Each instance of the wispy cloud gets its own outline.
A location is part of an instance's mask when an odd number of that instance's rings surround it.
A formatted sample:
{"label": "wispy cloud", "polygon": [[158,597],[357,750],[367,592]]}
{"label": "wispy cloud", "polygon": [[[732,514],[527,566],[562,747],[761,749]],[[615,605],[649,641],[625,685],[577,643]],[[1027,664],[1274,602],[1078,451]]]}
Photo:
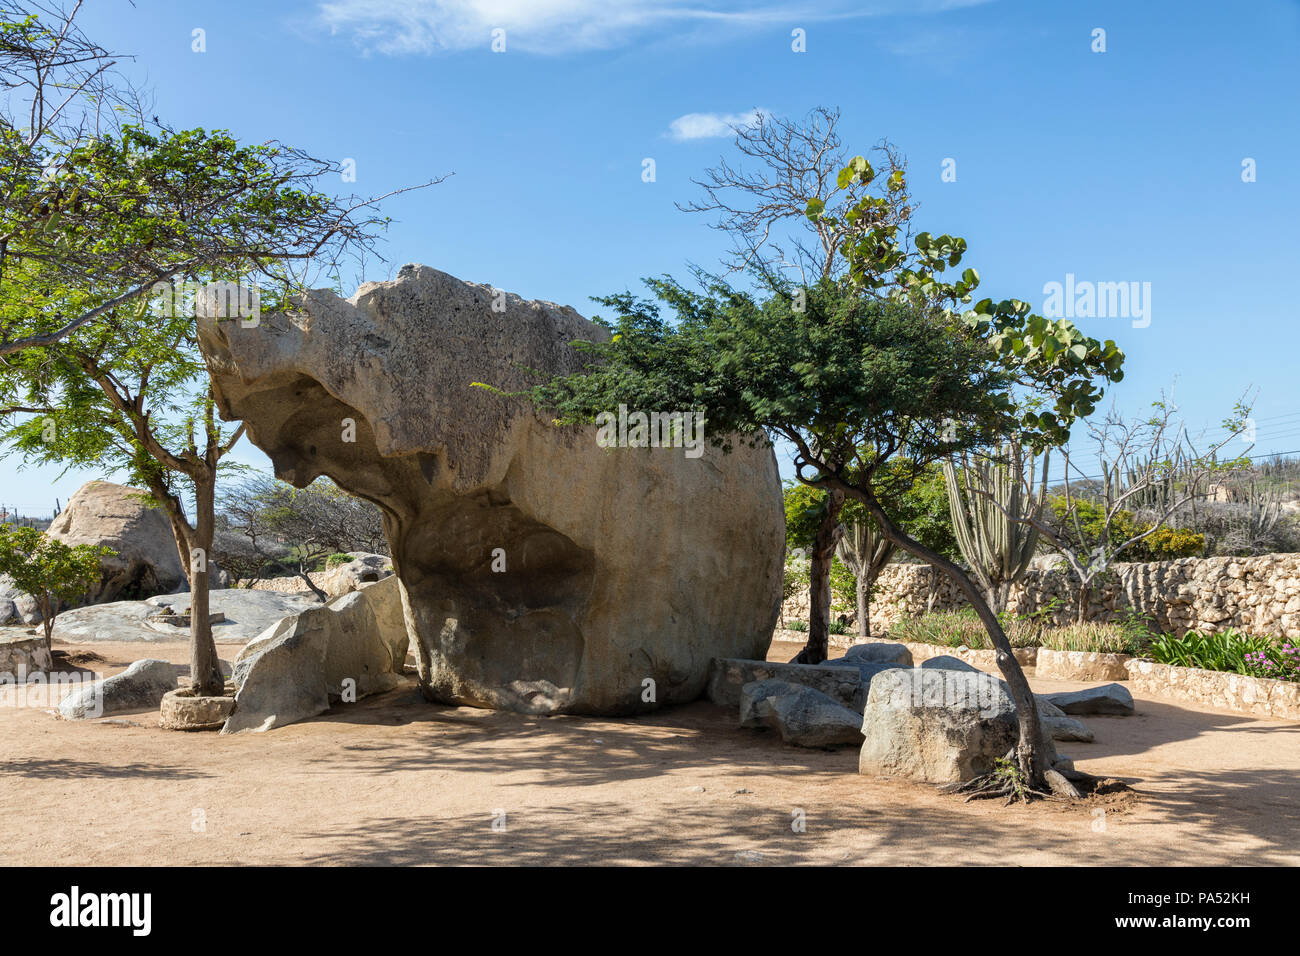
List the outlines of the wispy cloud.
{"label": "wispy cloud", "polygon": [[670,123],[666,136],[679,141],[709,138],[727,137],[732,135],[734,127],[754,125],[761,110],[756,109],[745,113],[690,113],[677,118]]}
{"label": "wispy cloud", "polygon": [[796,26],[820,21],[902,14],[923,14],[983,4],[989,0],[799,0],[576,0],[320,0],[317,21],[333,34],[350,37],[362,49],[390,55],[421,54],[477,48],[488,49],[494,29],[505,29],[507,49],[543,54],[618,47],[649,31],[666,28],[715,28],[720,36],[729,30],[780,23]]}

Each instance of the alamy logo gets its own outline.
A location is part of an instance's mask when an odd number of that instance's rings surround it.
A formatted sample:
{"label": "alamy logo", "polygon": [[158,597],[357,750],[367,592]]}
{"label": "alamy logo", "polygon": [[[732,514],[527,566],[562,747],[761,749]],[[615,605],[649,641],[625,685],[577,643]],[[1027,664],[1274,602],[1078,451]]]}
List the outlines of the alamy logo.
{"label": "alamy logo", "polygon": [[605,448],[622,447],[684,448],[685,458],[699,458],[703,453],[704,413],[700,412],[630,412],[625,404],[619,404],[618,413],[602,412],[596,416],[597,444]]}
{"label": "alamy logo", "polygon": [[131,927],[134,936],[148,936],[151,931],[151,893],[82,893],[75,884],[68,893],[56,893],[51,898],[50,925],[56,927]]}
{"label": "alamy logo", "polygon": [[1151,282],[1105,282],[1077,281],[1074,273],[1067,273],[1064,283],[1050,281],[1043,286],[1044,301],[1043,314],[1048,319],[1071,318],[1131,318],[1133,328],[1145,328],[1151,324]]}

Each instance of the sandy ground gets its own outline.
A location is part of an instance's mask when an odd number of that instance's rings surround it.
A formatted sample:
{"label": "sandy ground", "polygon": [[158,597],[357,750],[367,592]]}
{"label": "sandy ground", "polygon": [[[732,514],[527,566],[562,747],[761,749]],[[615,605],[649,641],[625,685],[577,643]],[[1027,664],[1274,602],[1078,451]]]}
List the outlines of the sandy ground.
{"label": "sandy ground", "polygon": [[[1006,809],[989,801],[966,805],[925,785],[858,776],[855,750],[809,751],[784,746],[772,733],[738,730],[734,715],[703,702],[635,719],[541,718],[424,704],[412,685],[265,735],[184,734],[159,730],[156,711],[78,723],[59,721],[42,708],[0,706],[0,861],[9,865],[90,864],[533,864],[654,863],[732,865],[794,864],[1300,864],[1300,724],[1262,720],[1139,697],[1137,717],[1086,717],[1097,743],[1059,745],[1083,770],[1125,780],[1138,794],[1074,807],[1043,803]],[[63,648],[100,653],[95,670],[113,674],[143,656],[186,662],[185,646],[101,644]],[[1037,691],[1072,690],[1080,684],[1033,680]],[[770,659],[789,660],[798,647],[775,644]],[[807,832],[795,832],[791,822],[802,812]]]}

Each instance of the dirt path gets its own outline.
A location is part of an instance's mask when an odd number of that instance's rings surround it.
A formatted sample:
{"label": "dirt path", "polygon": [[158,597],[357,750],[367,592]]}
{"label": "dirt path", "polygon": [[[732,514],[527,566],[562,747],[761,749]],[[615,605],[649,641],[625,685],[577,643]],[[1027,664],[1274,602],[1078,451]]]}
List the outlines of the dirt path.
{"label": "dirt path", "polygon": [[[1139,698],[1139,716],[1088,719],[1097,743],[1059,745],[1083,770],[1125,779],[1141,796],[1095,816],[1092,810],[1046,805],[1007,809],[985,803],[965,805],[926,786],[860,777],[854,751],[821,752],[785,747],[770,734],[739,730],[732,716],[704,702],[634,719],[544,718],[426,705],[412,686],[264,735],[177,734],[158,730],[156,712],[84,723],[58,721],[41,709],[0,706],[0,862],[7,864],[563,864],[586,863],[776,864],[1300,864],[1300,726]],[[100,645],[68,647],[105,656],[94,668],[109,674],[144,656],[185,662],[184,645]],[[1034,680],[1036,691],[1071,689],[1084,685]],[[797,648],[778,644],[770,658],[788,660]],[[793,813],[806,815],[807,833],[792,832]],[[505,831],[492,828],[497,811],[505,811]]]}

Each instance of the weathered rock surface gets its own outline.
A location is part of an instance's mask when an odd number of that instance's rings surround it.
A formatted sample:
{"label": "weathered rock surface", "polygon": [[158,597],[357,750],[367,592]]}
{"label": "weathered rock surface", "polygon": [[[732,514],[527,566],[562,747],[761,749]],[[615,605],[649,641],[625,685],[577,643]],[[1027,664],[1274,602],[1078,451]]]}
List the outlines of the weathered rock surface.
{"label": "weathered rock surface", "polygon": [[1082,722],[1069,716],[1049,700],[1044,697],[1036,695],[1035,697],[1042,727],[1051,735],[1053,740],[1075,742],[1093,742],[1095,738],[1094,732]]}
{"label": "weathered rock surface", "polygon": [[775,679],[747,683],[742,689],[740,710],[742,727],[769,727],[778,731],[785,743],[814,748],[855,745],[862,742],[862,719],[858,712],[840,704],[825,694],[812,688]]}
{"label": "weathered rock surface", "polygon": [[843,660],[858,661],[864,661],[868,663],[884,663],[902,667],[909,667],[913,665],[913,659],[911,651],[902,643],[867,643],[853,646],[847,649],[843,656]]}
{"label": "weathered rock surface", "polygon": [[159,706],[164,695],[178,686],[175,666],[163,660],[147,659],[133,662],[125,671],[101,681],[93,682],[69,694],[59,703],[59,715],[64,719],[88,719],[126,711],[151,709]]}
{"label": "weathered rock surface", "polygon": [[978,668],[956,657],[945,655],[930,658],[922,662],[919,667],[925,669],[939,669],[963,672],[980,673]]}
{"label": "weathered rock surface", "polygon": [[11,578],[7,575],[0,575],[0,625],[19,624],[36,624],[41,621],[42,616],[36,599],[15,587]]}
{"label": "weathered rock surface", "polygon": [[[69,643],[84,643],[102,641],[170,642],[189,640],[189,627],[161,622],[159,618],[170,613],[178,614],[189,607],[190,597],[188,591],[176,594],[160,595],[141,601],[127,601],[88,606],[61,612],[55,620],[51,638]],[[210,611],[224,618],[212,626],[214,640],[219,643],[246,642],[282,618],[322,604],[311,593],[290,593],[241,589],[215,589],[210,592]]]}
{"label": "weathered rock surface", "polygon": [[608,335],[570,308],[522,299],[421,266],[404,266],[395,281],[364,284],[349,301],[323,290],[308,294],[298,317],[264,316],[257,329],[203,319],[199,331],[223,417],[244,419],[251,440],[270,455],[277,475],[302,487],[321,474],[381,506],[423,688],[432,699],[538,713],[624,713],[692,699],[702,692],[713,657],[764,657],[780,606],[783,524],[778,473],[771,448],[738,445],[729,456],[706,444],[697,449],[599,446],[596,428],[557,429],[546,412],[504,394],[531,387],[542,373],[576,372],[584,359],[569,343]]}
{"label": "weathered rock surface", "polygon": [[[189,587],[170,524],[164,511],[151,505],[145,491],[99,480],[86,483],[75,493],[49,527],[48,534],[70,545],[103,545],[117,552],[101,560],[102,578],[89,594],[89,603],[101,603],[124,599],[136,599]],[[220,570],[210,565],[209,581],[216,588],[222,583]]]}
{"label": "weathered rock surface", "polygon": [[165,729],[186,731],[220,729],[231,714],[235,703],[233,696],[195,696],[189,687],[165,693],[160,703],[160,726]]}
{"label": "weathered rock surface", "polygon": [[1121,716],[1132,715],[1136,710],[1131,692],[1121,684],[1111,683],[1104,685],[1075,691],[1044,695],[1045,699],[1053,704],[1066,714],[1081,715],[1114,715]]}
{"label": "weathered rock surface", "polygon": [[390,557],[378,554],[356,553],[351,561],[331,568],[324,573],[321,588],[331,597],[335,597],[358,590],[362,585],[379,581],[394,574]]}
{"label": "weathered rock surface", "polygon": [[278,622],[248,644],[235,660],[233,680],[237,690],[235,708],[221,732],[265,731],[323,713],[338,699],[355,700],[396,687],[405,666],[408,644],[399,581],[394,576]]}
{"label": "weathered rock surface", "polygon": [[757,660],[721,658],[714,661],[708,687],[708,699],[717,705],[733,708],[740,706],[745,685],[759,681],[776,680],[817,690],[843,706],[854,708],[862,690],[862,679],[856,666],[843,667],[830,664],[814,665],[795,664]]}
{"label": "weathered rock surface", "polygon": [[966,781],[993,769],[995,760],[1015,747],[1019,734],[1014,704],[1002,681],[981,672],[925,667],[889,670],[873,680],[861,723],[864,739],[858,767],[862,774],[899,776],[936,783]]}

